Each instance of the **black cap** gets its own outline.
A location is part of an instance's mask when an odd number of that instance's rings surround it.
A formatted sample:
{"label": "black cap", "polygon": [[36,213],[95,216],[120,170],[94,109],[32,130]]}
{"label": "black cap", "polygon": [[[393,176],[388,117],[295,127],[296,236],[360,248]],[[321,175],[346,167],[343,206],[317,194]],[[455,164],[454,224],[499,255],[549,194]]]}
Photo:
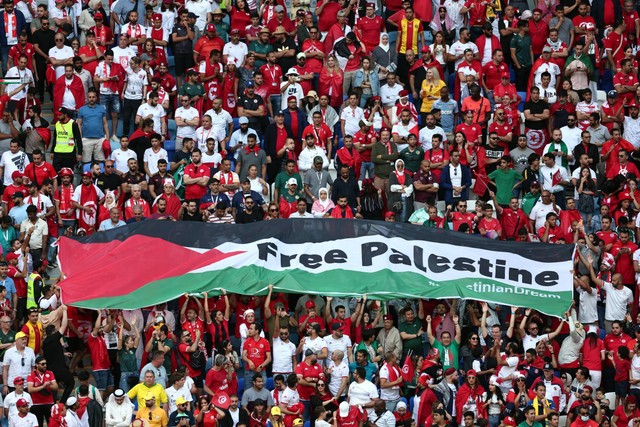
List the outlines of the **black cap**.
{"label": "black cap", "polygon": [[23,198],[24,198],[24,193],[20,191],[18,191],[14,193],[10,196],[13,198],[18,198],[16,197]]}
{"label": "black cap", "polygon": [[336,322],[334,322],[331,326],[331,330],[333,331],[338,330],[342,328],[342,325],[340,323]]}
{"label": "black cap", "polygon": [[304,354],[306,358],[307,357],[310,356],[316,353],[313,350],[309,349],[307,349]]}
{"label": "black cap", "polygon": [[551,364],[547,363],[545,365],[544,363],[543,370],[553,370],[553,366]]}

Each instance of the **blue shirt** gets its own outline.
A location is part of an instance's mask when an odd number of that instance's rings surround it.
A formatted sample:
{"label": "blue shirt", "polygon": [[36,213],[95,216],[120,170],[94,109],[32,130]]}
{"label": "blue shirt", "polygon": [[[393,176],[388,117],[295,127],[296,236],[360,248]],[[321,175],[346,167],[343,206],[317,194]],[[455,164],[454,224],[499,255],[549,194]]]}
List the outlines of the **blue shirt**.
{"label": "blue shirt", "polygon": [[87,104],[82,107],[78,110],[78,119],[82,119],[82,125],[81,130],[83,138],[105,138],[104,127],[102,119],[106,117],[106,109],[101,105],[96,103],[92,108]]}
{"label": "blue shirt", "polygon": [[7,276],[4,280],[0,278],[0,285],[5,286],[5,287],[7,291],[7,299],[13,304],[12,296],[17,293],[13,279]]}
{"label": "blue shirt", "polygon": [[28,205],[24,202],[22,206],[14,206],[9,212],[9,216],[13,219],[13,223],[16,224],[21,224],[24,220],[28,219],[28,217],[26,211]]}
{"label": "blue shirt", "polygon": [[[371,362],[367,362],[367,363],[364,367],[366,374],[366,380],[371,381],[373,381],[373,376],[377,371],[377,367],[375,364]],[[349,370],[350,374],[352,374],[358,366],[360,366],[356,361],[349,363]]]}
{"label": "blue shirt", "polygon": [[101,222],[99,227],[99,231],[105,231],[109,230],[126,225],[125,221],[119,220],[117,224],[113,224],[110,218]]}
{"label": "blue shirt", "polygon": [[456,102],[451,99],[447,102],[443,102],[440,98],[433,103],[433,108],[437,108],[441,110],[441,118],[440,125],[444,131],[448,133],[452,133],[454,128],[454,114],[458,113],[458,107]]}

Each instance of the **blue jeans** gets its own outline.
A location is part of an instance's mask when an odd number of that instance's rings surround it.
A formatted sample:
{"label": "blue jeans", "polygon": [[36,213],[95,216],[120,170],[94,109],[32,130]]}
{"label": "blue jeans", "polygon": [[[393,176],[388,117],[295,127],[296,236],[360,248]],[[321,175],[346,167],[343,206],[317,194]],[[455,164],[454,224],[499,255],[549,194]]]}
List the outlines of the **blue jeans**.
{"label": "blue jeans", "polygon": [[365,179],[365,176],[368,172],[368,178],[373,179],[374,173],[374,163],[372,162],[362,162],[361,168],[360,177],[361,180]]}
{"label": "blue jeans", "polygon": [[489,415],[488,418],[488,420],[490,427],[497,427],[500,423],[500,415]]}
{"label": "blue jeans", "polygon": [[7,71],[8,53],[12,45],[0,45],[0,59],[2,62],[2,71],[3,75],[5,75]]}
{"label": "blue jeans", "polygon": [[128,382],[128,379],[131,377],[139,378],[139,373],[137,372],[130,372],[122,371],[121,374],[119,386],[125,393],[129,391],[130,389]]}
{"label": "blue jeans", "polygon": [[[250,370],[249,366],[245,363],[245,370],[244,377],[245,381],[244,385],[245,391],[253,386],[253,377],[255,373],[254,371]],[[261,373],[261,375],[266,385],[267,375],[266,377],[266,372],[264,369]]]}

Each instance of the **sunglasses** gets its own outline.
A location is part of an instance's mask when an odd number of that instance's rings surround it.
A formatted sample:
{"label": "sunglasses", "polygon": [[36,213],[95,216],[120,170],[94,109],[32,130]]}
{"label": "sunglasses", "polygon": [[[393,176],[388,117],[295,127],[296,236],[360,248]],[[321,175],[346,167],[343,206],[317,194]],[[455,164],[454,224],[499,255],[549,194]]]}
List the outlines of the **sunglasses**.
{"label": "sunglasses", "polygon": [[276,209],[270,209],[269,212],[277,212],[280,210]]}

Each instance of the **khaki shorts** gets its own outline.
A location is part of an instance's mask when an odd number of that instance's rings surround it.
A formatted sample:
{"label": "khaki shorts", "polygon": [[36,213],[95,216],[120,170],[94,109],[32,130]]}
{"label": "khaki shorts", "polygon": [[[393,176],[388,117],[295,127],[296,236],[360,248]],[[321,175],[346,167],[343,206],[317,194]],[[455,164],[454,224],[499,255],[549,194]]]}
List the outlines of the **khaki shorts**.
{"label": "khaki shorts", "polygon": [[83,163],[90,163],[93,159],[97,161],[105,161],[104,153],[102,148],[102,144],[105,138],[83,138],[82,141],[83,146],[83,150],[82,159]]}

